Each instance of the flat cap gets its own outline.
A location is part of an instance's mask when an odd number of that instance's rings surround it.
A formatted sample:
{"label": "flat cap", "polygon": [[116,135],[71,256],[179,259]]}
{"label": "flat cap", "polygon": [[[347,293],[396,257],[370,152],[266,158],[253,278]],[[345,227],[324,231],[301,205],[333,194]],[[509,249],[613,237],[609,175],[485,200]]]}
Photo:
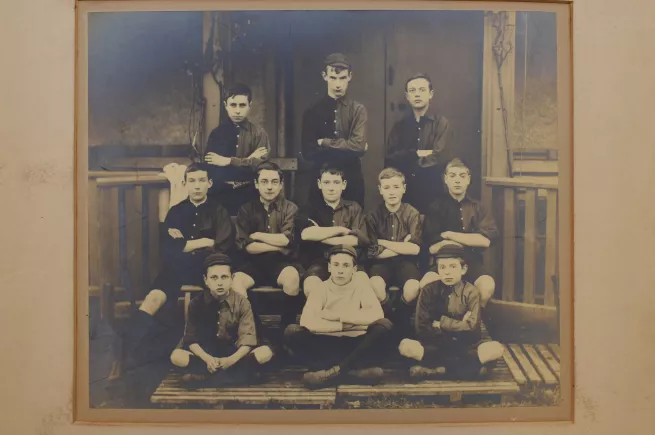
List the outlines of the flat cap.
{"label": "flat cap", "polygon": [[332,53],[327,56],[324,61],[325,66],[339,66],[347,68],[350,68],[351,66],[347,59],[345,55],[341,53]]}
{"label": "flat cap", "polygon": [[336,245],[328,250],[327,255],[328,260],[332,255],[339,253],[342,253],[350,255],[355,259],[357,259],[357,253],[355,249],[353,247],[345,245]]}
{"label": "flat cap", "polygon": [[438,252],[435,254],[435,258],[464,258],[465,254],[464,249],[460,246],[451,244],[447,244],[440,248]]}
{"label": "flat cap", "polygon": [[203,267],[205,271],[211,266],[220,265],[224,265],[231,266],[232,264],[230,257],[223,253],[213,253],[206,257],[203,263]]}

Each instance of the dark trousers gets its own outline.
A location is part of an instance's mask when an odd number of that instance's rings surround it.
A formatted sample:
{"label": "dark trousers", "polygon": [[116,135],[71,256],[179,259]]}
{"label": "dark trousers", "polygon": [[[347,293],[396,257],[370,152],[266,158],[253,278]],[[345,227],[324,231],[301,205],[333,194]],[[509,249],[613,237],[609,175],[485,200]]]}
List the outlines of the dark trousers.
{"label": "dark trousers", "polygon": [[[201,374],[211,376],[211,383],[222,384],[247,384],[255,380],[258,376],[261,370],[261,366],[256,359],[252,352],[241,359],[227,370],[218,369],[215,373],[210,375],[205,362],[194,354],[190,354],[188,367],[176,367],[176,369],[184,373]],[[228,357],[238,350],[235,346],[230,344],[227,345],[215,343],[217,344],[201,344],[202,349],[212,356],[218,358]]]}
{"label": "dark trousers", "polygon": [[430,338],[418,338],[424,348],[424,355],[421,365],[428,367],[435,367],[442,366],[446,368],[446,372],[450,375],[457,378],[471,378],[476,376],[482,366],[478,356],[477,350],[479,346],[483,341],[478,333],[468,332],[447,333],[438,339]]}
{"label": "dark trousers", "polygon": [[342,372],[356,368],[370,367],[380,365],[391,349],[392,344],[389,338],[393,327],[392,323],[387,319],[381,319],[368,326],[365,334],[355,337],[337,336],[314,334],[307,329],[298,325],[290,325],[285,331],[285,341],[290,350],[305,364],[312,370],[328,369],[334,366],[339,366]]}
{"label": "dark trousers", "polygon": [[410,204],[416,208],[421,214],[425,214],[428,210],[430,204],[439,196],[443,194],[444,188],[444,183],[442,179],[442,174],[443,168],[437,166],[426,168],[414,168],[411,170],[402,171],[405,173],[407,189],[403,201]]}

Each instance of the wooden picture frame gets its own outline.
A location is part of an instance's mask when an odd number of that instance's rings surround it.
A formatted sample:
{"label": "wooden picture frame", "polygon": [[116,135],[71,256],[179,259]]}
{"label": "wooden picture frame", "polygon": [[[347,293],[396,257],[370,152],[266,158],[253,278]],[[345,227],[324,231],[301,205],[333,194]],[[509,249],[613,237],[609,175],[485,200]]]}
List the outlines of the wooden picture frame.
{"label": "wooden picture frame", "polygon": [[[77,7],[76,125],[76,302],[75,421],[82,423],[225,424],[396,424],[405,422],[451,424],[557,421],[571,421],[573,413],[573,206],[572,66],[571,2],[447,2],[429,1],[377,2],[367,1],[322,3],[253,1],[245,2],[217,1],[162,2],[156,1],[83,1]],[[100,12],[139,11],[235,11],[300,10],[407,10],[508,12],[506,19],[515,24],[517,12],[548,12],[554,14],[556,24],[557,52],[556,112],[557,134],[556,159],[551,151],[536,151],[525,159],[526,152],[508,153],[501,145],[508,135],[503,115],[513,110],[500,100],[506,97],[499,90],[498,79],[512,87],[515,75],[510,66],[514,60],[494,70],[494,27],[491,16],[482,17],[482,50],[480,86],[480,197],[485,205],[494,211],[505,240],[519,238],[521,243],[506,244],[504,250],[485,256],[485,266],[503,274],[503,285],[490,309],[498,316],[511,315],[517,329],[526,323],[526,316],[545,330],[552,327],[560,333],[558,346],[508,342],[503,360],[506,372],[520,394],[560,394],[559,403],[548,406],[503,406],[503,402],[494,407],[450,407],[423,409],[342,409],[301,410],[263,409],[236,410],[95,408],[90,406],[90,338],[97,316],[105,323],[112,323],[117,308],[128,312],[136,307],[136,295],[129,291],[123,303],[117,304],[113,287],[121,287],[111,275],[134,274],[147,281],[155,261],[157,226],[161,216],[153,211],[170,200],[165,190],[156,191],[153,186],[164,187],[167,180],[137,157],[121,157],[112,161],[110,171],[89,170],[90,155],[89,124],[89,14]],[[535,292],[538,240],[538,208],[543,204],[545,208],[543,293]],[[298,168],[299,162],[281,152],[277,160],[283,168],[293,174]],[[139,209],[145,216],[138,226],[125,220],[130,207]],[[455,386],[446,392],[435,390],[434,394],[445,394],[457,403],[462,400],[462,390]],[[125,252],[139,252],[139,261],[129,272]],[[276,129],[275,141],[282,147],[293,134]],[[289,124],[283,119],[263,116],[263,122],[277,127]],[[363,393],[344,390],[349,402],[363,401]],[[205,119],[215,119],[219,116],[216,105],[208,105]],[[221,97],[209,82],[205,96],[210,101]],[[334,397],[318,398],[316,403],[326,400],[331,407],[339,394],[336,388]],[[387,99],[374,116],[387,117]],[[523,273],[517,277],[513,266],[521,258]],[[192,289],[186,289],[184,306],[186,313]],[[117,242],[111,253],[106,248],[105,239]],[[203,44],[207,42],[207,23],[203,23]],[[263,97],[270,101],[278,101],[274,93]],[[374,191],[375,183],[367,181],[367,191]],[[388,130],[376,133],[384,141]],[[152,165],[177,158],[164,157]],[[540,159],[548,163],[544,165],[531,165]],[[203,125],[205,137],[212,125]],[[518,224],[525,226],[524,233],[519,235]],[[90,296],[96,299],[97,305],[89,304]],[[140,170],[122,170],[136,165]]]}

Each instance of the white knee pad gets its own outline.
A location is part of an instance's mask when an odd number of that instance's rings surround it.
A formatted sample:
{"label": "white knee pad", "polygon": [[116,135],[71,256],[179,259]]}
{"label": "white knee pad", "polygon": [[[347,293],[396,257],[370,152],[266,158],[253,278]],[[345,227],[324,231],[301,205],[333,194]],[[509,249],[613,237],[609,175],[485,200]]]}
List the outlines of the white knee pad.
{"label": "white knee pad", "polygon": [[232,290],[238,293],[247,298],[247,290],[254,285],[254,280],[250,276],[246,274],[241,272],[236,272],[233,277]]}
{"label": "white knee pad", "polygon": [[424,355],[424,349],[420,342],[406,338],[401,341],[398,348],[400,354],[405,357],[419,361],[421,361]]}
{"label": "white knee pad", "polygon": [[167,297],[165,293],[161,290],[156,289],[150,291],[147,295],[140,307],[140,310],[152,315],[153,315],[167,302]]}
{"label": "white knee pad", "polygon": [[477,350],[479,359],[482,364],[495,360],[502,358],[504,353],[504,349],[501,343],[493,341],[483,343],[479,346]]}
{"label": "white knee pad", "polygon": [[191,353],[187,351],[180,349],[175,349],[170,356],[171,363],[178,367],[187,367],[189,364]]}
{"label": "white knee pad", "polygon": [[403,287],[403,299],[407,302],[411,302],[417,299],[419,292],[420,288],[419,286],[419,282],[415,280],[408,280]]}
{"label": "white knee pad", "polygon": [[273,355],[273,353],[270,347],[268,346],[260,346],[253,350],[253,354],[259,364],[264,364],[268,362],[272,359]]}
{"label": "white knee pad", "polygon": [[300,289],[300,279],[298,271],[294,267],[289,266],[282,270],[277,280],[278,284],[282,286],[284,293],[290,296],[298,296]]}

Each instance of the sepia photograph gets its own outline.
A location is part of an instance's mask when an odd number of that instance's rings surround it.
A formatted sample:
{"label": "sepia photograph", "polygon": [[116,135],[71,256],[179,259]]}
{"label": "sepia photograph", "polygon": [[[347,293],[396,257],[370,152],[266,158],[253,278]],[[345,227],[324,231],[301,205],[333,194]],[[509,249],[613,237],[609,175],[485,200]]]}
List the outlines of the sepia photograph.
{"label": "sepia photograph", "polygon": [[311,2],[137,2],[81,2],[77,8],[76,267],[76,415],[82,422],[364,423],[441,422],[571,421],[573,401],[573,250],[571,17],[569,4],[529,2]]}

